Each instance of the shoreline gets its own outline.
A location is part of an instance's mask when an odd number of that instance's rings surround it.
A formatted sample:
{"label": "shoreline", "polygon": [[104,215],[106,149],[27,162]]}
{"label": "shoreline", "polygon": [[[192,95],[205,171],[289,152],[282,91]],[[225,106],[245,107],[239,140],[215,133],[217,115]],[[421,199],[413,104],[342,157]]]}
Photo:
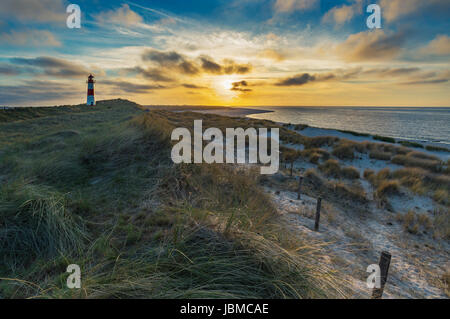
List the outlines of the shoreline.
{"label": "shoreline", "polygon": [[[296,127],[305,127],[301,130],[294,130],[299,133],[308,137],[327,136],[334,136],[340,138],[347,139],[359,142],[368,141],[376,143],[388,143],[402,145],[420,151],[435,155],[446,161],[450,159],[450,144],[445,142],[437,141],[427,141],[415,139],[402,138],[386,136],[379,136],[368,133],[364,133],[337,129],[311,126],[306,124],[295,124],[273,121],[275,123],[286,126],[287,125],[293,129]],[[193,107],[179,106],[163,107],[147,107],[150,109],[164,109],[176,112],[195,112],[207,114],[213,114],[222,116],[258,119],[251,116],[255,115],[276,112],[272,110],[252,109],[248,108],[218,107],[209,107],[205,106],[201,107]],[[434,150],[431,148],[444,148],[449,151],[439,150]]]}

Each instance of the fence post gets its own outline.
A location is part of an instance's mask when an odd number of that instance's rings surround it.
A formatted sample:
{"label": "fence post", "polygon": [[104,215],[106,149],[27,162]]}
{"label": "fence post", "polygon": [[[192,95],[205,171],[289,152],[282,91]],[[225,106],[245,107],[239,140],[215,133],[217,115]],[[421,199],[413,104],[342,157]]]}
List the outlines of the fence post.
{"label": "fence post", "polygon": [[314,230],[317,231],[319,230],[320,216],[321,206],[322,198],[319,197],[317,201],[316,215],[315,220],[315,225]]}
{"label": "fence post", "polygon": [[299,176],[299,180],[298,191],[298,200],[302,199],[301,198],[301,190],[303,178],[303,176]]}
{"label": "fence post", "polygon": [[385,285],[387,281],[389,268],[390,267],[391,257],[392,257],[390,253],[386,251],[383,251],[381,255],[379,263],[380,269],[380,284],[381,284],[380,288],[374,288],[372,296],[372,299],[382,299],[382,297],[384,290]]}

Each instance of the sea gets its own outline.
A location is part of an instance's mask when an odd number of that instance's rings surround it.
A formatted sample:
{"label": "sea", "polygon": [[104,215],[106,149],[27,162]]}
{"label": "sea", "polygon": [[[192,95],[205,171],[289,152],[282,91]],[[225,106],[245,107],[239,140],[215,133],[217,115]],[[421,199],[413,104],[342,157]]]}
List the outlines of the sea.
{"label": "sea", "polygon": [[450,145],[450,107],[426,107],[421,108],[401,107],[255,107],[255,109],[269,111],[266,113],[261,113],[246,115],[251,118],[270,120],[283,123],[300,124],[305,124],[313,127],[351,131],[415,141]]}

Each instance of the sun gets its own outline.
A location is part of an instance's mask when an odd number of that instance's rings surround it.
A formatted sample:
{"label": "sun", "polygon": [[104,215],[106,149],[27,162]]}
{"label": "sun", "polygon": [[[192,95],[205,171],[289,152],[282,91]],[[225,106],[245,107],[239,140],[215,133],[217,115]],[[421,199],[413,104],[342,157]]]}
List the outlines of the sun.
{"label": "sun", "polygon": [[221,76],[216,78],[213,82],[213,86],[217,94],[223,99],[228,101],[233,99],[237,96],[237,92],[236,92],[232,90],[233,86],[233,83],[237,81],[235,77],[229,76]]}

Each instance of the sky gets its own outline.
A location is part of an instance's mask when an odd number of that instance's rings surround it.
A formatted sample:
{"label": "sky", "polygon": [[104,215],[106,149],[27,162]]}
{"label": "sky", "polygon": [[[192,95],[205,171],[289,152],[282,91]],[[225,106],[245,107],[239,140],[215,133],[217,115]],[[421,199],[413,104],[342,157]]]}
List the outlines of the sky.
{"label": "sky", "polygon": [[[2,0],[0,7],[0,105],[51,105],[78,104],[86,101],[86,79],[91,72],[96,78],[96,99],[124,98],[146,105],[299,106],[450,106],[450,0],[158,0],[109,1],[91,0]],[[368,4],[378,4],[381,9],[381,29],[369,29],[365,21],[372,14],[366,12]],[[72,3],[79,5],[81,12],[81,28],[68,28],[66,7]]]}

